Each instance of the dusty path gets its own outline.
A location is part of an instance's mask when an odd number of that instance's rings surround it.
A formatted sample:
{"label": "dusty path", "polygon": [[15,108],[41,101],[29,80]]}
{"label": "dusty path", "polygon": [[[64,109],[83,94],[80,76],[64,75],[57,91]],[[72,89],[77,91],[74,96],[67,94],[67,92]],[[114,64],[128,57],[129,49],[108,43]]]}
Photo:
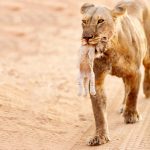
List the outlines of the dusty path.
{"label": "dusty path", "polygon": [[[97,147],[88,147],[85,143],[86,139],[94,133],[94,122],[91,104],[89,97],[85,98],[77,96],[77,91],[76,78],[77,72],[76,68],[77,58],[77,53],[80,43],[81,26],[79,8],[83,2],[88,2],[88,0],[78,0],[76,1],[68,0],[2,0],[0,2],[0,150],[80,150],[85,149],[124,150],[128,149],[133,150],[150,150],[150,100],[144,100],[141,89],[139,96],[139,109],[143,118],[142,122],[132,125],[127,125],[123,123],[123,118],[118,112],[124,94],[122,82],[120,79],[113,77],[108,77],[106,81],[106,92],[108,96],[108,116],[110,132],[111,142],[105,145]],[[109,0],[101,1],[93,0],[93,3],[102,3],[113,5]]]}
{"label": "dusty path", "polygon": [[117,89],[119,90],[115,92],[116,94],[112,101],[111,102],[108,108],[108,115],[110,134],[111,138],[111,142],[107,144],[97,147],[90,147],[85,145],[85,141],[87,140],[87,137],[89,137],[94,134],[94,124],[93,122],[89,128],[87,128],[87,129],[81,137],[79,141],[72,147],[72,150],[77,150],[92,149],[96,150],[100,149],[105,150],[149,150],[150,148],[150,120],[149,116],[150,110],[150,101],[145,99],[141,96],[142,94],[139,97],[139,110],[142,116],[142,120],[139,122],[135,124],[128,124],[128,125],[123,123],[123,117],[117,113],[116,108],[120,107],[119,106],[119,104],[117,100],[118,99],[122,98],[122,93],[120,92],[124,89]]}

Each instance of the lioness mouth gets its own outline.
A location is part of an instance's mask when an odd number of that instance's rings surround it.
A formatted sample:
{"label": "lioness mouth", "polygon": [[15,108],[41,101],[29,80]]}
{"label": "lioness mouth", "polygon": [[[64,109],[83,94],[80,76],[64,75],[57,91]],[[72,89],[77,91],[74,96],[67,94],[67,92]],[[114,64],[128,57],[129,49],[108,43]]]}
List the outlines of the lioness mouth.
{"label": "lioness mouth", "polygon": [[100,38],[98,35],[97,37],[89,38],[90,39],[84,38],[82,38],[82,44],[84,45],[88,44],[86,45],[94,45],[95,47],[95,57],[98,58],[103,57],[104,56],[106,51],[107,51],[107,45],[108,41],[106,37],[104,37]]}
{"label": "lioness mouth", "polygon": [[92,37],[94,38],[90,38],[88,41],[88,44],[94,45],[98,44],[99,40],[100,42],[100,37]]}

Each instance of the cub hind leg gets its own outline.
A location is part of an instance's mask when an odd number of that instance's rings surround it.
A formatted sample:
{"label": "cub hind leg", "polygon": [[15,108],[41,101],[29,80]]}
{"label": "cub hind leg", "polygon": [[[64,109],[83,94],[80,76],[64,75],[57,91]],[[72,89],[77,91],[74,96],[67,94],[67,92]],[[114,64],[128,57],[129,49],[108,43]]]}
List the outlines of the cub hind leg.
{"label": "cub hind leg", "polygon": [[87,77],[85,77],[83,82],[84,86],[84,96],[87,96],[89,89],[89,78]]}

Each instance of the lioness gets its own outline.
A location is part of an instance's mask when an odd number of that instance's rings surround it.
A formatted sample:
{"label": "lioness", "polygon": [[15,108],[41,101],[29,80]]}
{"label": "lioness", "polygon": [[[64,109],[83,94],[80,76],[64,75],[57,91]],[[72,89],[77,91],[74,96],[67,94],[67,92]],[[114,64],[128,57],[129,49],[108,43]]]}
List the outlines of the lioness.
{"label": "lioness", "polygon": [[109,141],[108,128],[107,124],[106,111],[106,98],[103,85],[105,78],[107,74],[115,75],[122,78],[125,85],[125,96],[124,100],[125,106],[123,113],[125,123],[134,123],[139,120],[139,114],[137,110],[137,100],[140,82],[141,78],[140,67],[142,60],[145,68],[145,74],[143,86],[145,96],[148,98],[150,97],[150,10],[146,1],[142,0],[124,0],[117,4],[113,10],[111,10],[103,6],[99,6],[97,7],[92,4],[85,3],[81,8],[81,13],[83,14],[82,23],[83,32],[82,37],[90,45],[95,45],[95,53],[101,53],[104,55],[99,58],[95,58],[94,63],[95,82],[96,90],[96,95],[90,95],[92,103],[95,120],[96,128],[96,133],[94,137],[88,141],[88,145],[92,145],[91,146],[103,144]]}

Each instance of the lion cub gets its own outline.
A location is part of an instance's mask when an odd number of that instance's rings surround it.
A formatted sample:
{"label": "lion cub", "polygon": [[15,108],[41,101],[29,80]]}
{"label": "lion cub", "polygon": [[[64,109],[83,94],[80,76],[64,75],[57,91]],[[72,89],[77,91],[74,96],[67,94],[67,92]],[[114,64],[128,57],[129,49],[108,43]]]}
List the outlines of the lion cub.
{"label": "lion cub", "polygon": [[95,54],[95,47],[90,45],[88,45],[82,41],[82,46],[80,47],[79,56],[79,75],[78,79],[79,91],[78,95],[81,96],[82,94],[83,84],[84,86],[84,96],[87,96],[88,92],[88,89],[91,95],[95,95],[96,94],[95,87],[95,75],[93,71],[93,66]]}

